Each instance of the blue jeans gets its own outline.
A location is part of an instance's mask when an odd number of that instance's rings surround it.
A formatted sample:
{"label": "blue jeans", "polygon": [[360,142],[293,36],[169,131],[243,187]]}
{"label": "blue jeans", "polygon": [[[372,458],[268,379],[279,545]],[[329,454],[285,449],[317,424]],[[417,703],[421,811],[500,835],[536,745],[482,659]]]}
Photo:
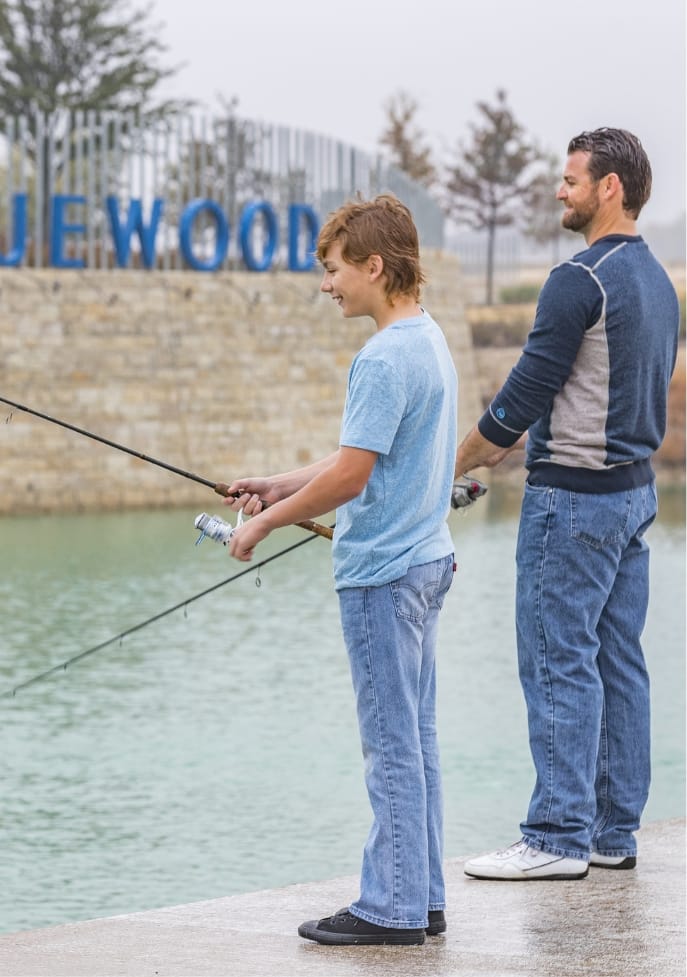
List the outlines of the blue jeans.
{"label": "blue jeans", "polygon": [[341,589],[338,593],[343,633],[350,661],[364,761],[366,785],[374,819],[364,850],[359,899],[349,907],[353,914],[373,924],[396,928],[425,928],[428,911],[446,908],[442,863],[443,845],[442,792],[436,726],[436,687],[435,654],[439,610],[453,578],[453,555],[409,569],[404,576],[384,586]]}
{"label": "blue jeans", "polygon": [[536,782],[526,820],[521,825],[523,836],[537,848],[567,857],[588,858],[591,849],[613,857],[636,854],[635,835],[648,794],[650,778],[650,725],[649,680],[640,641],[649,599],[649,549],[642,536],[657,514],[654,483],[612,494],[583,494],[551,487],[526,485],[518,537],[516,614],[519,670],[528,712],[530,746],[536,771]]}

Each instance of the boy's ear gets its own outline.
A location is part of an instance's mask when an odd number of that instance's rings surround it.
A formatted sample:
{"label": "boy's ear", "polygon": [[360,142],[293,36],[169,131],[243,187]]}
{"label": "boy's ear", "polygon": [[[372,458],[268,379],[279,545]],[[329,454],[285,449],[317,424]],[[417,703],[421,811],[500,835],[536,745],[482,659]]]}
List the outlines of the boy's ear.
{"label": "boy's ear", "polygon": [[380,278],[384,271],[384,263],[382,257],[378,254],[371,254],[367,260],[367,266],[370,277],[370,281],[373,282]]}

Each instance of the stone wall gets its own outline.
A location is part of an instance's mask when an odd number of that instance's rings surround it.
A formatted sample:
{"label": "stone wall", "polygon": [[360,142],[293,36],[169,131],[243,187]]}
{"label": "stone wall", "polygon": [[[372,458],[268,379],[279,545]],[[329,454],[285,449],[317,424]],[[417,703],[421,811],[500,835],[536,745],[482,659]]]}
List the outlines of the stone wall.
{"label": "stone wall", "polygon": [[[350,359],[374,329],[371,320],[344,320],[332,300],[320,293],[318,274],[226,272],[220,273],[0,269],[0,395],[214,482],[245,474],[265,474],[307,464],[335,449]],[[0,403],[0,514],[193,505],[212,509],[208,488],[38,418]],[[480,407],[471,336],[465,321],[458,264],[454,257],[438,253],[423,256],[429,279],[423,302],[445,330],[461,379],[461,435],[477,419]]]}

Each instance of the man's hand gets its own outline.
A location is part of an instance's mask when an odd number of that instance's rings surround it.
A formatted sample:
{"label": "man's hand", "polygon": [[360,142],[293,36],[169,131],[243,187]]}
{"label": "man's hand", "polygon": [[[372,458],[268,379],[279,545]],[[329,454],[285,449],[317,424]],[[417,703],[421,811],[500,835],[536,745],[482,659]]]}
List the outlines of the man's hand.
{"label": "man's hand", "polygon": [[460,444],[457,453],[454,479],[458,479],[474,468],[485,467],[490,468],[495,466],[499,463],[512,451],[515,446],[504,448],[497,446],[482,436],[476,425]]}

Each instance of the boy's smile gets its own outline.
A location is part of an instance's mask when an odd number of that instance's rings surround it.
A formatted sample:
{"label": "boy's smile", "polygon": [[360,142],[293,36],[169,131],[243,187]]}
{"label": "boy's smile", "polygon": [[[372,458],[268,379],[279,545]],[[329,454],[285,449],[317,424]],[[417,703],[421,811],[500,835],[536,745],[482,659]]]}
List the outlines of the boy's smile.
{"label": "boy's smile", "polygon": [[341,244],[336,240],[329,245],[321,259],[324,270],[320,290],[329,295],[337,303],[345,318],[371,316],[379,331],[397,320],[418,316],[422,311],[415,296],[410,294],[398,293],[392,296],[387,294],[387,285],[383,258],[374,252],[362,261],[352,262],[343,258]]}
{"label": "boy's smile", "polygon": [[373,314],[374,304],[368,262],[356,264],[344,260],[341,254],[341,245],[335,241],[328,249],[322,263],[324,270],[320,290],[329,295],[340,307],[345,318]]}

